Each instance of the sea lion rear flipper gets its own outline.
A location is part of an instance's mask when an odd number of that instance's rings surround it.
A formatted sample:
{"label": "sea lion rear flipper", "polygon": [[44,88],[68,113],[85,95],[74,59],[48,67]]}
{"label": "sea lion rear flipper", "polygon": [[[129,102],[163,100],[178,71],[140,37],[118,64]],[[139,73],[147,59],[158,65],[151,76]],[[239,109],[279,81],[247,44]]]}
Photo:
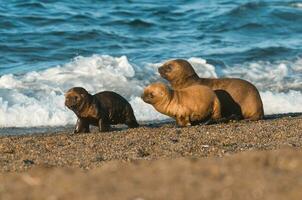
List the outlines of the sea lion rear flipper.
{"label": "sea lion rear flipper", "polygon": [[100,118],[98,123],[99,127],[99,131],[101,132],[105,132],[109,131],[110,127],[110,125],[108,121],[101,118]]}
{"label": "sea lion rear flipper", "polygon": [[129,106],[126,113],[126,117],[125,124],[130,128],[134,128],[139,127],[139,124],[138,124],[136,119],[132,108],[130,104],[129,105]]}
{"label": "sea lion rear flipper", "polygon": [[206,125],[208,125],[216,123],[226,123],[233,120],[237,121],[243,118],[235,114],[232,114],[232,115],[228,117],[224,117],[217,119],[213,120],[215,119],[211,119],[205,122]]}

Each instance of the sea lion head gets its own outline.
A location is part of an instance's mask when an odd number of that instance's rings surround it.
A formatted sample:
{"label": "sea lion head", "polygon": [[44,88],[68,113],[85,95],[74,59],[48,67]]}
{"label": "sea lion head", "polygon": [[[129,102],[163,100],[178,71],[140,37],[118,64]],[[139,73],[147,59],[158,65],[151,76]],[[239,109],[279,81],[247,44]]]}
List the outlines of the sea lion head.
{"label": "sea lion head", "polygon": [[74,111],[79,111],[83,108],[85,104],[89,103],[89,99],[90,95],[84,88],[80,87],[73,87],[66,92],[65,97],[65,106]]}
{"label": "sea lion head", "polygon": [[141,97],[145,103],[152,104],[152,105],[157,103],[158,102],[162,101],[166,98],[169,97],[170,91],[169,93],[169,89],[165,84],[158,82],[157,83],[153,83],[147,86],[144,90],[144,92]]}
{"label": "sea lion head", "polygon": [[196,73],[191,65],[188,61],[181,59],[174,59],[176,60],[172,60],[165,62],[160,68],[159,66],[158,71],[163,78],[171,82],[182,82],[182,80],[186,80],[185,79],[194,75],[196,75]]}

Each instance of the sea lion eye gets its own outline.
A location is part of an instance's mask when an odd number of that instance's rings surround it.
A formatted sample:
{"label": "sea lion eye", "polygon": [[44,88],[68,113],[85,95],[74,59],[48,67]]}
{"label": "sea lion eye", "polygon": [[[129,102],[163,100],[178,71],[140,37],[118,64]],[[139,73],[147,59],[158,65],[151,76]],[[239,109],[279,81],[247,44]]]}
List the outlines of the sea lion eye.
{"label": "sea lion eye", "polygon": [[166,72],[171,72],[172,70],[172,66],[170,64],[166,66]]}

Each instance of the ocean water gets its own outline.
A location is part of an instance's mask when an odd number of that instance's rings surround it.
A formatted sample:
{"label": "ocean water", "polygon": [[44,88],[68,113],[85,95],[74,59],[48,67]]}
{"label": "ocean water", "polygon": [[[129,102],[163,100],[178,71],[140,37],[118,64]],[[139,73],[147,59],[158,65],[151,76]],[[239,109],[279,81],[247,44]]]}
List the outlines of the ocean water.
{"label": "ocean water", "polygon": [[0,127],[4,130],[10,127],[56,127],[74,124],[76,119],[73,113],[64,107],[64,92],[71,87],[78,86],[85,87],[89,92],[94,93],[104,90],[112,90],[119,93],[129,100],[139,121],[162,120],[167,118],[158,113],[150,106],[144,103],[140,98],[144,86],[155,81],[163,81],[157,72],[157,68],[161,63],[173,58],[184,58],[190,61],[201,77],[237,77],[249,80],[256,85],[260,91],[264,106],[265,114],[273,114],[295,112],[302,112],[302,1],[274,0],[251,1],[235,0],[199,1],[195,0],[171,1],[164,0],[152,1],[135,1],[129,0],[119,1],[83,0],[73,1],[69,0],[53,1],[32,0],[28,1],[15,0],[9,1],[0,0]]}

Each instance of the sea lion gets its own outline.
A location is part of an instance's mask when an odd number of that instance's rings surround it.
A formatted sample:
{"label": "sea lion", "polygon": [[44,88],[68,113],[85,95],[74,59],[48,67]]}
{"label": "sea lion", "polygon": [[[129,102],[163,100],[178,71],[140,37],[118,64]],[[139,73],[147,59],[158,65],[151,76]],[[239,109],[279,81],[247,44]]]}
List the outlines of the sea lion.
{"label": "sea lion", "polygon": [[168,88],[165,84],[159,82],[151,84],[144,89],[142,96],[143,101],[147,103],[152,105],[157,111],[161,113],[169,116],[176,119],[177,125],[184,126],[195,125],[199,123],[204,122],[211,120],[217,120],[221,118],[220,111],[220,104],[218,99],[213,91],[208,87],[200,85],[196,85],[188,87],[183,89],[177,90],[172,90]]}
{"label": "sea lion", "polygon": [[75,133],[85,132],[89,132],[89,125],[98,126],[100,132],[109,131],[110,125],[121,124],[126,124],[130,128],[138,127],[139,126],[134,115],[133,110],[131,106],[128,101],[118,94],[114,92],[109,91],[105,91],[92,95],[87,92],[84,88],[80,87],[73,87],[66,92],[65,97],[65,105],[76,114],[78,118],[74,132]]}
{"label": "sea lion", "polygon": [[177,60],[172,60],[165,63],[160,67],[159,66],[158,71],[163,78],[169,81],[173,89],[177,90],[189,87],[196,84],[208,86],[214,90],[220,101],[222,108],[222,116],[227,117],[234,114],[239,118],[243,118],[249,120],[258,120],[264,118],[263,104],[259,92],[255,86],[251,83],[245,80],[237,78],[201,78],[197,75],[195,71],[189,62],[185,60],[181,59],[175,59]]}

